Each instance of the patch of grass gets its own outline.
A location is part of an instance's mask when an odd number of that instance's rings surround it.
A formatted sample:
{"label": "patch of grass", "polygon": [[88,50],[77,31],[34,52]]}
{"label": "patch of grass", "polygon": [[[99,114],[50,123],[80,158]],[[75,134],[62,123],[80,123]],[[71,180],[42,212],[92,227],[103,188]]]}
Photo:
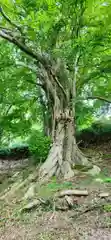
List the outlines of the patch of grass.
{"label": "patch of grass", "polygon": [[90,185],[93,181],[94,180],[92,176],[89,176],[83,179],[80,179],[78,183],[78,187],[81,189],[84,189],[85,187]]}
{"label": "patch of grass", "polygon": [[103,183],[111,183],[111,177],[106,177],[105,175],[101,174],[98,176],[98,179],[100,179],[100,182]]}
{"label": "patch of grass", "polygon": [[111,178],[110,177],[108,178],[104,178],[103,181],[105,183],[111,183]]}
{"label": "patch of grass", "polygon": [[106,166],[103,171],[104,176],[107,176],[108,177],[110,173],[108,168]]}
{"label": "patch of grass", "polygon": [[53,240],[54,238],[53,234],[51,237],[51,234],[45,233],[41,233],[39,236],[39,240]]}
{"label": "patch of grass", "polygon": [[53,181],[47,184],[48,185],[43,185],[39,187],[38,185],[37,194],[41,197],[47,197],[45,198],[53,196],[54,193],[60,190],[64,189],[68,189],[73,187],[73,186],[72,182],[57,183],[55,179],[53,180],[51,180]]}
{"label": "patch of grass", "polygon": [[108,168],[104,167],[104,168],[100,173],[98,176],[98,178],[101,178],[104,182],[105,179],[109,179],[110,177],[109,178],[110,174],[110,170]]}
{"label": "patch of grass", "polygon": [[80,165],[76,165],[75,164],[74,169],[79,170],[85,172],[91,169],[92,168],[92,164],[91,166],[84,166]]}
{"label": "patch of grass", "polygon": [[107,153],[109,154],[104,154],[103,157],[103,159],[111,159],[111,153]]}
{"label": "patch of grass", "polygon": [[111,212],[111,204],[107,205],[106,206],[105,204],[104,209],[106,212]]}
{"label": "patch of grass", "polygon": [[13,178],[12,180],[11,175],[10,173],[6,173],[4,174],[0,174],[0,193],[10,186],[13,182]]}
{"label": "patch of grass", "polygon": [[22,213],[21,214],[19,210],[21,210],[16,208],[13,213],[13,219],[17,221],[18,222],[23,222],[24,224],[28,224],[30,221],[31,220],[33,219],[32,212],[33,211]]}
{"label": "patch of grass", "polygon": [[23,168],[21,175],[23,180],[27,179],[30,173],[32,173],[34,171],[34,167],[32,166],[28,167],[27,166],[24,170]]}

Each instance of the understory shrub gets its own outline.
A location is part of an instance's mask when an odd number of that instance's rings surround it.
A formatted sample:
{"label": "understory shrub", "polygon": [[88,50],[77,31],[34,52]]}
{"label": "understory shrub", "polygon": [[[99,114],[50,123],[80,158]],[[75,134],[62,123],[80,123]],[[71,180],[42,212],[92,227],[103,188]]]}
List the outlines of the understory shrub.
{"label": "understory shrub", "polygon": [[11,147],[6,147],[8,148],[4,147],[1,147],[0,150],[0,158],[3,159],[9,159],[14,160],[26,158],[30,156],[30,151],[29,153],[28,145],[26,144],[22,145],[18,145]]}
{"label": "understory shrub", "polygon": [[92,143],[100,144],[101,142],[105,142],[111,140],[111,121],[105,120],[107,121],[101,122],[103,121],[97,121],[92,124],[89,128],[84,129],[80,131],[76,131],[76,135],[77,139],[78,142],[82,140],[81,146],[83,147],[83,146],[85,142],[85,146],[89,144],[94,144]]}
{"label": "understory shrub", "polygon": [[110,133],[111,133],[111,122],[108,121],[104,122],[98,121],[94,123],[93,123],[91,127],[92,131],[97,134]]}
{"label": "understory shrub", "polygon": [[38,131],[33,131],[28,141],[29,149],[30,152],[32,156],[33,162],[33,163],[38,164],[36,163],[44,162],[46,159],[48,155],[50,148],[51,144],[51,140],[50,138],[43,135],[44,134]]}

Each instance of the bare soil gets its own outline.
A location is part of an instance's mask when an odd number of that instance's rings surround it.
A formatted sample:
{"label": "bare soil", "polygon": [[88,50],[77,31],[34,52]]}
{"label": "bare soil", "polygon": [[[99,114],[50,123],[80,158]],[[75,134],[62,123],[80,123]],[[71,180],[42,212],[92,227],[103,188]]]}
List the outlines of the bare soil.
{"label": "bare soil", "polygon": [[[29,212],[26,212],[21,215],[19,211],[21,204],[21,200],[19,195],[8,198],[4,200],[0,200],[0,216],[0,240],[63,240],[111,240],[111,183],[104,183],[98,182],[93,178],[89,177],[82,172],[78,177],[78,175],[73,178],[72,183],[73,187],[79,189],[87,189],[89,193],[88,197],[75,197],[75,201],[79,207],[83,209],[87,206],[91,206],[93,203],[98,202],[102,203],[104,201],[105,204],[109,204],[110,207],[108,211],[102,208],[93,209],[85,213],[81,214],[77,217],[74,217],[79,210],[75,208],[67,211],[55,211],[52,209],[35,209]],[[110,149],[106,149],[106,147],[98,147],[95,154],[95,148],[91,149],[87,149],[87,154],[90,154],[96,164],[101,167],[102,171],[101,175],[105,177],[111,177],[111,162]],[[105,192],[109,193],[109,197],[102,199],[98,196],[101,192]],[[20,194],[23,194],[23,190],[22,190]],[[102,176],[98,176],[99,179]]]}

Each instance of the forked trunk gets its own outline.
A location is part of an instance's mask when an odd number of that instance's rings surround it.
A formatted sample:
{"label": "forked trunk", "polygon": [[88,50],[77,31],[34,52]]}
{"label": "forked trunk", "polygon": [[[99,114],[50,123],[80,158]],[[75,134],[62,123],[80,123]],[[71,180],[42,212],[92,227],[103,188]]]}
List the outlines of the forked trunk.
{"label": "forked trunk", "polygon": [[55,127],[53,144],[50,151],[47,159],[40,169],[40,176],[41,178],[48,177],[48,178],[54,175],[58,176],[58,175],[62,176],[66,179],[68,179],[74,176],[74,172],[73,168],[75,164],[86,165],[87,165],[88,161],[78,148],[77,143],[76,145],[75,133],[74,120],[70,115],[68,110],[68,114],[64,113],[61,112],[58,117],[56,117],[54,125]]}

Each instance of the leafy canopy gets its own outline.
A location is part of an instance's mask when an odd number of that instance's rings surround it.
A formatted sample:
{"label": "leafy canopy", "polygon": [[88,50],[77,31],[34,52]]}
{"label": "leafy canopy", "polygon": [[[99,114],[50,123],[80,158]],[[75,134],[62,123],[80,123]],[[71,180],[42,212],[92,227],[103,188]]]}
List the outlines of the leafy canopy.
{"label": "leafy canopy", "polygon": [[[74,79],[75,70],[77,71],[76,88],[76,99],[72,99],[76,104],[76,114],[77,122],[81,125],[85,123],[90,124],[93,120],[93,115],[100,107],[104,102],[95,99],[92,105],[89,105],[88,97],[103,97],[111,100],[111,85],[110,81],[111,75],[111,10],[111,4],[110,0],[106,1],[100,0],[68,0],[62,0],[58,1],[54,0],[43,0],[39,1],[33,0],[17,0],[13,1],[7,0],[2,0],[1,5],[3,12],[8,19],[1,14],[0,21],[0,31],[10,34],[33,52],[41,52],[55,59],[60,58],[66,66],[69,73],[69,79]],[[0,109],[1,133],[9,131],[17,135],[27,135],[33,124],[37,122],[41,123],[43,115],[42,108],[40,101],[41,92],[40,87],[36,85],[38,75],[34,58],[32,59],[17,47],[8,43],[1,38],[0,41],[0,97]],[[78,63],[75,69],[75,63],[78,55]],[[65,79],[61,68],[62,79]],[[66,86],[68,87],[68,82],[66,82]],[[86,99],[86,101],[82,101],[82,99]]]}

